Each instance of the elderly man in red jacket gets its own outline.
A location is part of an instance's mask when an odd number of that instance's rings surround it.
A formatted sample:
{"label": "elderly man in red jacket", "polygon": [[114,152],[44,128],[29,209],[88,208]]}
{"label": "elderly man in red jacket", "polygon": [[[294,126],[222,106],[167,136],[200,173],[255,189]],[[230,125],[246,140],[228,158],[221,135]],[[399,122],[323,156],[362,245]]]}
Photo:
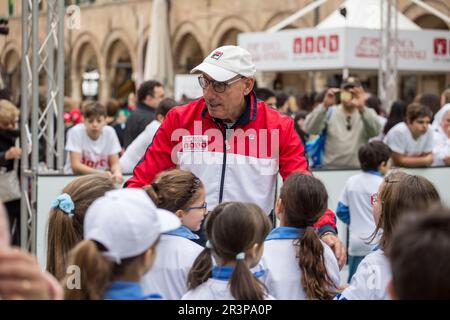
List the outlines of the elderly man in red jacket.
{"label": "elderly man in red jacket", "polygon": [[[258,101],[253,91],[256,70],[249,52],[237,46],[223,46],[210,53],[192,72],[201,72],[198,81],[203,90],[203,97],[186,105],[173,108],[167,115],[143,158],[133,171],[133,177],[126,182],[126,187],[142,187],[151,183],[159,172],[177,167],[192,172],[202,180],[206,188],[208,208],[210,211],[218,204],[225,201],[255,202],[268,214],[273,210],[277,176],[278,171],[285,180],[292,172],[300,171],[310,174],[302,143],[295,131],[292,119],[267,106],[264,102]],[[341,267],[345,262],[345,250],[337,235],[334,213],[328,210],[318,222],[316,226],[321,237],[334,251]]]}

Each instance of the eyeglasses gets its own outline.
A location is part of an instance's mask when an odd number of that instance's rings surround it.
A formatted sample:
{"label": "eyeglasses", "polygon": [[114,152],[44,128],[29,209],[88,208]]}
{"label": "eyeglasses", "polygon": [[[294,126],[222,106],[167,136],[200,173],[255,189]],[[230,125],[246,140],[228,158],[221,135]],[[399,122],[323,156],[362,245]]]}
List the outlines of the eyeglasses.
{"label": "eyeglasses", "polygon": [[190,207],[185,210],[187,211],[196,209],[200,209],[207,210],[207,202],[204,202],[203,205],[195,207]]}
{"label": "eyeglasses", "polygon": [[347,116],[346,119],[347,122],[346,127],[349,132],[352,128],[351,120],[351,116]]}
{"label": "eyeglasses", "polygon": [[205,89],[211,84],[214,90],[218,93],[223,93],[229,85],[238,81],[245,77],[242,76],[233,80],[222,82],[211,80],[206,79],[203,75],[202,75],[198,77],[198,81],[200,85],[203,89]]}

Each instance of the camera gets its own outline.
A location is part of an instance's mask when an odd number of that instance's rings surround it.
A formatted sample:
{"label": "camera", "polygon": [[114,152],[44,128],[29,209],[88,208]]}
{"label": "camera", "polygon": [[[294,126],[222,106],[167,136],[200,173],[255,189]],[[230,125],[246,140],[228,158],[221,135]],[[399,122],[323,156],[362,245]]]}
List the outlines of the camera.
{"label": "camera", "polygon": [[4,17],[0,17],[0,35],[8,35],[9,33],[9,26],[8,28],[9,19]]}

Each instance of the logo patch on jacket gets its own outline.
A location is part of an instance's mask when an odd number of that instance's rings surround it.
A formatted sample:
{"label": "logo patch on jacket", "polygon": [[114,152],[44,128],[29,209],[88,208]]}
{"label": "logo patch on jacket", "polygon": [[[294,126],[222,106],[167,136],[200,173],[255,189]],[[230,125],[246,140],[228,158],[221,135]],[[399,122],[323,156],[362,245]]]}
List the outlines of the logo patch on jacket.
{"label": "logo patch on jacket", "polygon": [[212,54],[211,58],[217,60],[223,55],[223,52],[217,51],[216,51]]}
{"label": "logo patch on jacket", "polygon": [[206,135],[195,135],[191,136],[183,136],[182,143],[183,151],[186,152],[198,152],[207,151],[208,149],[208,136]]}

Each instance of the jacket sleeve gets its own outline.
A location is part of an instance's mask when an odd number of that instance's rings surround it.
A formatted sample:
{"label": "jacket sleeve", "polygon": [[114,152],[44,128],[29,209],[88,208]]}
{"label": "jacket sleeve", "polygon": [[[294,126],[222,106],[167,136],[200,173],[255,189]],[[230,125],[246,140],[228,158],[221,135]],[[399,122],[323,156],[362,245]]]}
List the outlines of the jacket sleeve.
{"label": "jacket sleeve", "polygon": [[291,173],[299,171],[300,172],[309,172],[308,162],[305,157],[304,147],[299,137],[294,128],[293,120],[289,118],[286,122],[288,123],[283,127],[283,129],[280,133],[278,142],[280,146],[279,151],[279,167],[280,173],[284,182]]}
{"label": "jacket sleeve", "polygon": [[[294,172],[302,172],[308,174],[312,174],[309,170],[308,164],[304,154],[304,147],[294,129],[293,122],[291,118],[285,128],[281,133],[279,141],[280,145],[280,153],[279,157],[280,161],[280,174],[285,181],[289,175]],[[315,226],[319,231],[319,235],[329,231],[337,234],[335,213],[328,208],[324,215],[318,221]]]}
{"label": "jacket sleeve", "polygon": [[169,112],[166,118],[156,133],[151,144],[149,145],[143,158],[137,164],[133,171],[133,176],[125,183],[124,187],[139,188],[143,187],[149,184],[153,181],[157,174],[163,171],[171,169],[176,167],[176,164],[172,160],[172,150],[176,142],[171,141],[171,136],[174,129],[174,112]]}
{"label": "jacket sleeve", "polygon": [[365,132],[368,139],[376,136],[380,133],[381,127],[381,125],[378,119],[378,117],[375,111],[366,107],[365,106],[361,115],[361,118],[363,122]]}
{"label": "jacket sleeve", "polygon": [[323,108],[323,104],[321,104],[318,106],[306,117],[304,125],[304,129],[307,133],[312,134],[320,134],[325,127],[327,120],[327,109]]}

